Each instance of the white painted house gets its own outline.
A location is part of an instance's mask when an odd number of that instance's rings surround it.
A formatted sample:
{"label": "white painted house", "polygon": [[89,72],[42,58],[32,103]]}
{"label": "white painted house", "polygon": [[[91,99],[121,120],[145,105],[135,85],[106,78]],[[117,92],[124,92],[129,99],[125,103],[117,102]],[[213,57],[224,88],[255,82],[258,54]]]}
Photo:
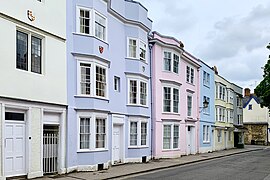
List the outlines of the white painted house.
{"label": "white painted house", "polygon": [[6,177],[23,176],[30,178],[39,177],[46,173],[51,173],[56,172],[61,173],[65,172],[65,141],[66,137],[65,133],[66,111],[67,98],[66,93],[66,48],[65,43],[66,33],[66,0],[51,1],[47,0],[31,0],[25,1],[9,0],[0,2],[0,79],[0,179],[6,179]]}

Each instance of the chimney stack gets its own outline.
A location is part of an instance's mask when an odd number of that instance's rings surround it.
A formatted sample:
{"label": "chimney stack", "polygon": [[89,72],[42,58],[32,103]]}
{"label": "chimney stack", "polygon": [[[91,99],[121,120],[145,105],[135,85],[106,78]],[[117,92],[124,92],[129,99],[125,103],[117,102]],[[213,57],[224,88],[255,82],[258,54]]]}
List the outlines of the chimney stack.
{"label": "chimney stack", "polygon": [[245,88],[244,91],[244,96],[250,96],[250,89],[249,88]]}

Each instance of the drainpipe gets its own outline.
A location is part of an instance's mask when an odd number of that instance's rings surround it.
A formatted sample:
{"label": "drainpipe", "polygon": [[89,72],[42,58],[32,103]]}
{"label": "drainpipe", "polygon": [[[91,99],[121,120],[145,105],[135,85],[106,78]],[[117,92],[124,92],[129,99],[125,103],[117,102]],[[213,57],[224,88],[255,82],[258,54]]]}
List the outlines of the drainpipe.
{"label": "drainpipe", "polygon": [[[154,45],[155,44],[151,42],[151,44],[149,41],[148,45],[149,43],[149,52],[150,52],[149,54],[150,58],[149,56],[150,62],[149,61],[150,71],[150,87],[151,91],[150,95],[151,103],[150,108],[151,106],[151,119],[150,117],[151,121],[151,157],[153,160],[153,143],[154,145],[153,141],[154,143],[153,138],[153,123],[154,125],[153,120],[153,99],[152,92],[153,94],[152,89],[153,91],[152,84],[152,49]],[[152,38],[150,34],[148,37],[148,39],[151,39]]]}

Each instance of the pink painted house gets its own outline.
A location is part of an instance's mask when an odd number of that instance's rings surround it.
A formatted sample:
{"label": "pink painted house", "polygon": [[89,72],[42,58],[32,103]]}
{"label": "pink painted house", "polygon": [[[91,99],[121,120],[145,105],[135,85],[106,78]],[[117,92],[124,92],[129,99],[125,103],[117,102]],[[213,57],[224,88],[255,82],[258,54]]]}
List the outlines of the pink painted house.
{"label": "pink painted house", "polygon": [[164,36],[156,32],[153,32],[150,42],[152,45],[152,95],[153,102],[152,109],[153,131],[152,146],[154,158],[168,158],[179,157],[182,155],[194,154],[198,152],[199,148],[199,140],[198,136],[199,128],[198,120],[199,116],[199,70],[200,66],[197,59],[185,51],[183,43],[172,37]]}

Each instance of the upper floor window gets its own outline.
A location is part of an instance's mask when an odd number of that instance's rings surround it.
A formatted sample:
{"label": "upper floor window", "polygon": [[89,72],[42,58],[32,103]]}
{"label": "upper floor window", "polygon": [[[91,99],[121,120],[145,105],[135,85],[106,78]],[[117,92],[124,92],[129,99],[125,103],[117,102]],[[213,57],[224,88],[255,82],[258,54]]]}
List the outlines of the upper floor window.
{"label": "upper floor window", "polygon": [[148,84],[146,80],[138,78],[132,77],[127,79],[130,79],[128,80],[129,92],[128,101],[130,105],[140,105],[147,106],[148,88],[147,89]]}
{"label": "upper floor window", "polygon": [[136,38],[132,38],[128,37],[128,45],[127,49],[128,53],[127,51],[128,58],[141,59],[139,60],[146,61],[146,56],[147,48],[146,43],[141,40],[140,40]]}
{"label": "upper floor window", "polygon": [[163,67],[165,71],[168,71],[173,72],[177,74],[179,73],[179,55],[176,54],[168,51],[164,51],[163,64],[164,67]]}
{"label": "upper floor window", "polygon": [[80,33],[89,34],[90,34],[90,15],[91,11],[90,10],[81,9],[79,10],[80,14],[79,12],[80,15],[79,17],[80,27]]}
{"label": "upper floor window", "polygon": [[210,114],[210,98],[206,96],[203,97],[203,102],[205,102],[205,101],[209,103],[209,105],[205,108],[203,108],[203,112],[207,114]]}
{"label": "upper floor window", "polygon": [[194,69],[191,67],[187,66],[186,69],[186,81],[189,83],[194,84]]}
{"label": "upper floor window", "polygon": [[104,41],[106,41],[106,35],[107,21],[106,17],[97,12],[92,9],[88,8],[84,8],[78,7],[78,14],[77,31],[83,34],[91,35],[96,37]]}
{"label": "upper floor window", "polygon": [[[26,33],[19,31],[17,31],[16,40],[16,68],[19,69],[23,70],[28,71],[30,65],[31,69],[31,73],[32,72],[40,74],[42,73],[42,39],[35,36],[30,33]],[[31,57],[31,61],[29,61],[29,57]],[[29,43],[29,39],[30,41],[32,43]]]}
{"label": "upper floor window", "polygon": [[233,99],[234,94],[233,91],[229,90],[227,92],[227,102],[233,104],[233,101],[234,97]]}
{"label": "upper floor window", "polygon": [[187,116],[192,116],[192,97],[193,96],[189,95],[187,97]]}
{"label": "upper floor window", "polygon": [[205,71],[203,71],[203,85],[210,86],[210,74]]}
{"label": "upper floor window", "polygon": [[216,121],[218,121],[225,122],[226,114],[225,115],[226,109],[222,107],[216,107]]}
{"label": "upper floor window", "polygon": [[237,107],[240,107],[241,109],[242,105],[242,97],[241,99],[238,95],[237,100]]}
{"label": "upper floor window", "polygon": [[114,77],[114,90],[118,92],[120,92],[120,78],[115,76]]}
{"label": "upper floor window", "polygon": [[106,18],[105,18],[96,12],[95,15],[95,36],[99,38],[100,39],[105,40],[106,30]]}
{"label": "upper floor window", "polygon": [[163,112],[168,112],[179,113],[179,89],[177,88],[170,87],[166,86],[168,87],[163,87]]}
{"label": "upper floor window", "polygon": [[79,70],[78,74],[79,80],[78,90],[79,94],[84,95],[100,97],[105,98],[107,97],[107,70],[107,66],[105,65],[98,64],[94,62],[79,62]]}
{"label": "upper floor window", "polygon": [[217,98],[222,100],[225,101],[226,93],[226,88],[222,85],[216,85],[216,96]]}
{"label": "upper floor window", "polygon": [[252,110],[252,104],[249,104],[248,109],[248,110]]}

